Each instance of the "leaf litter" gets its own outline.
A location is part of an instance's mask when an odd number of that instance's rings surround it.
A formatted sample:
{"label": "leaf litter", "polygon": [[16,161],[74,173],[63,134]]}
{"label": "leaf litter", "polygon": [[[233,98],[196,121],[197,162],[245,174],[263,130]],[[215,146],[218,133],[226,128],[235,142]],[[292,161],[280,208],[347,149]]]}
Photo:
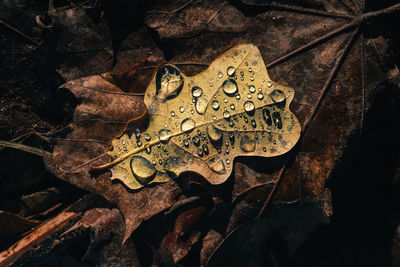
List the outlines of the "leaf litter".
{"label": "leaf litter", "polygon": [[[380,56],[375,50],[385,48],[385,42],[380,38],[365,40],[359,37],[362,33],[355,31],[348,33],[349,29],[357,29],[357,23],[350,27],[342,27],[346,20],[357,16],[338,2],[323,6],[328,13],[334,11],[349,16],[328,16],[314,17],[304,10],[295,12],[282,10],[267,12],[249,20],[253,24],[268,30],[260,36],[254,28],[234,28],[239,33],[237,38],[230,37],[229,21],[223,20],[228,14],[224,14],[225,8],[233,8],[229,3],[210,23],[210,29],[201,24],[201,31],[205,31],[188,41],[167,33],[176,27],[165,22],[158,30],[162,30],[166,38],[170,38],[179,49],[170,60],[174,62],[192,62],[178,71],[197,73],[200,66],[231,46],[239,41],[251,41],[258,46],[264,58],[277,59],[268,64],[271,77],[282,84],[289,84],[295,88],[297,96],[293,103],[293,110],[302,122],[307,122],[303,128],[308,130],[301,140],[301,157],[292,157],[281,172],[272,171],[271,175],[277,179],[286,178],[271,189],[271,177],[267,176],[268,181],[257,181],[244,187],[238,194],[242,196],[234,205],[230,218],[238,218],[242,216],[240,206],[244,203],[251,204],[252,210],[261,209],[260,215],[271,200],[279,201],[283,204],[288,201],[304,201],[315,203],[317,208],[328,212],[330,203],[325,184],[335,164],[340,161],[344,146],[350,134],[359,131],[365,107],[381,80],[385,78],[385,69],[379,64]],[[106,152],[109,148],[103,144],[93,151],[89,146],[77,153],[76,162],[61,160],[73,150],[66,149],[72,142],[59,142],[58,147],[60,154],[56,155],[57,165],[63,170],[57,172],[59,176],[77,185],[102,195],[120,208],[125,217],[126,226],[125,239],[141,222],[170,207],[182,192],[172,181],[163,184],[147,186],[138,191],[132,191],[118,183],[110,183],[108,174],[102,174],[89,182],[88,166],[83,167],[80,174],[66,175],[62,171],[74,166],[78,163],[83,164],[96,156]],[[108,124],[100,121],[106,114],[92,118],[92,122],[101,122],[101,128],[88,128],[88,121],[76,128],[83,126],[88,129],[70,138],[85,137],[89,133],[97,138],[98,131],[103,131],[105,137],[101,140],[107,143],[124,128],[118,123],[106,130],[112,121],[126,122],[130,119],[143,114],[143,110],[131,110],[129,115],[120,117],[126,110],[118,110],[115,117],[109,118]],[[211,36],[215,37],[208,45],[208,52],[201,55],[195,43],[200,43]],[[247,220],[236,220],[229,221],[228,233],[221,232],[223,237]],[[215,242],[207,245],[214,247],[217,242],[219,248],[224,245],[224,239],[214,238]],[[187,12],[198,6],[189,4],[178,12]],[[143,212],[147,208],[153,209],[144,216],[137,217],[131,214]],[[232,182],[246,178],[234,173]],[[304,38],[293,38],[291,42],[285,42],[291,35],[300,36]],[[190,29],[196,35],[196,27],[186,27],[184,20],[183,28]],[[244,23],[238,13],[234,23]],[[107,164],[103,158],[92,165]],[[300,168],[304,160],[311,167]],[[303,21],[309,25],[295,27],[295,35],[293,31],[294,25],[302,25]],[[328,35],[315,43],[315,37]],[[247,218],[258,215],[250,211]],[[83,92],[89,90],[80,85],[79,89]],[[230,41],[221,46],[223,38]],[[133,108],[139,106],[131,100]],[[148,16],[148,23],[155,18]],[[118,109],[118,106],[108,107],[104,108]],[[329,118],[324,114],[336,114]],[[99,80],[95,87],[104,83]],[[281,41],[268,42],[264,39]],[[245,1],[250,6],[255,3]],[[373,72],[377,75],[364,75]],[[361,7],[354,5],[353,10]],[[360,103],[360,94],[364,96]],[[113,91],[120,91],[111,86]],[[163,198],[169,196],[168,202]],[[138,194],[142,197],[131,197]],[[158,201],[150,202],[157,197]],[[169,189],[175,193],[170,195]],[[359,68],[362,63],[365,68]],[[347,107],[347,113],[342,110]],[[329,34],[333,30],[337,33]],[[73,84],[72,89],[78,84]]]}

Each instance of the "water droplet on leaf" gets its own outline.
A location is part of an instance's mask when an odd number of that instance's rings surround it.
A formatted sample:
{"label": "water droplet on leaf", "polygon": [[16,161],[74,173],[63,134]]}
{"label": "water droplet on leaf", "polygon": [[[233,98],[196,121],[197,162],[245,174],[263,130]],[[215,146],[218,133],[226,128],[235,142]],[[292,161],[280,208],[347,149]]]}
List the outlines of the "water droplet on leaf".
{"label": "water droplet on leaf", "polygon": [[191,131],[195,128],[196,124],[194,120],[190,118],[187,118],[183,120],[181,125],[181,129],[183,132],[187,132]]}
{"label": "water droplet on leaf", "polygon": [[278,129],[282,129],[282,120],[279,112],[274,112],[272,115],[272,116],[274,123]]}
{"label": "water droplet on leaf", "polygon": [[204,114],[208,105],[208,101],[203,97],[201,97],[197,99],[196,106],[195,105],[196,111],[200,114]]}
{"label": "water droplet on leaf", "polygon": [[230,96],[236,93],[238,89],[236,81],[235,81],[231,79],[227,79],[229,80],[225,80],[222,85],[222,88],[225,93]]}
{"label": "water droplet on leaf", "polygon": [[140,156],[133,156],[131,159],[130,164],[131,170],[133,174],[138,181],[140,183],[144,185],[149,183],[154,177],[156,173],[156,170],[151,162],[145,158]]}
{"label": "water droplet on leaf", "polygon": [[240,143],[240,147],[243,151],[248,152],[253,152],[255,149],[256,145],[255,140],[250,137],[251,136],[245,135],[241,137]]}
{"label": "water droplet on leaf", "polygon": [[223,113],[223,117],[226,119],[227,119],[231,116],[230,115],[229,111],[224,111]]}
{"label": "water droplet on leaf", "polygon": [[246,112],[250,112],[254,111],[255,107],[254,103],[251,101],[246,101],[244,104],[244,109]]}
{"label": "water droplet on leaf", "polygon": [[199,86],[194,86],[192,89],[192,96],[195,98],[197,98],[201,96],[203,92],[202,88],[198,87]]}
{"label": "water droplet on leaf", "polygon": [[192,139],[193,142],[197,147],[200,143],[200,139],[198,135],[195,135]]}
{"label": "water droplet on leaf", "polygon": [[220,106],[218,101],[217,100],[213,100],[212,103],[212,107],[214,110],[218,110]]}
{"label": "water droplet on leaf", "polygon": [[272,121],[270,111],[267,109],[263,109],[263,117],[266,123],[270,126],[272,125]]}
{"label": "water droplet on leaf", "polygon": [[284,93],[280,90],[275,90],[270,93],[270,95],[271,99],[275,102],[281,102],[285,100],[286,98]]}
{"label": "water droplet on leaf", "polygon": [[218,129],[218,128],[211,124],[207,126],[207,132],[209,137],[211,141],[218,142],[222,137],[222,131]]}
{"label": "water droplet on leaf", "polygon": [[235,68],[233,66],[229,66],[227,69],[227,72],[228,76],[233,76],[235,72]]}
{"label": "water droplet on leaf", "polygon": [[162,129],[158,132],[158,136],[161,142],[165,143],[168,142],[171,137],[172,134],[170,130],[166,129]]}

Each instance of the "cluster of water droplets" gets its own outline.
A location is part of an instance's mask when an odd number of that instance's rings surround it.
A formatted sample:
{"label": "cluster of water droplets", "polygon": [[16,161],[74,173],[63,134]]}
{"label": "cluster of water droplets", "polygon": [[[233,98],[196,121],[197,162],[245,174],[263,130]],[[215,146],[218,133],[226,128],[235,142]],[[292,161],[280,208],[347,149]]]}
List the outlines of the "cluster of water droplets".
{"label": "cluster of water droplets", "polygon": [[[221,81],[221,91],[217,88],[213,92],[217,91],[212,97],[205,94],[205,90],[199,86],[193,85],[189,88],[192,100],[190,105],[180,106],[175,110],[171,110],[169,116],[174,119],[175,124],[167,125],[155,133],[135,133],[136,138],[135,148],[144,147],[143,151],[148,155],[152,155],[150,161],[145,154],[133,156],[130,163],[133,174],[141,183],[146,183],[156,175],[157,171],[156,166],[166,164],[173,166],[180,164],[179,156],[170,155],[166,147],[175,133],[179,133],[174,141],[192,154],[206,161],[211,170],[220,174],[225,173],[231,163],[230,154],[235,147],[239,147],[241,151],[248,153],[255,152],[259,143],[263,152],[267,151],[268,142],[258,140],[264,138],[276,146],[276,136],[270,133],[273,129],[284,131],[281,115],[286,103],[286,95],[270,81],[264,78],[261,83],[257,81],[255,73],[251,67],[247,67],[238,71],[235,67],[230,66],[224,71],[217,71],[217,81]],[[210,114],[211,123],[203,125],[197,125],[194,115],[195,112],[200,115]],[[155,150],[148,144],[156,142]],[[210,78],[208,86],[213,87],[213,83]],[[244,80],[252,82],[244,85]],[[121,153],[127,152],[123,147]],[[254,84],[263,84],[260,87]],[[246,61],[245,66],[249,65]]]}

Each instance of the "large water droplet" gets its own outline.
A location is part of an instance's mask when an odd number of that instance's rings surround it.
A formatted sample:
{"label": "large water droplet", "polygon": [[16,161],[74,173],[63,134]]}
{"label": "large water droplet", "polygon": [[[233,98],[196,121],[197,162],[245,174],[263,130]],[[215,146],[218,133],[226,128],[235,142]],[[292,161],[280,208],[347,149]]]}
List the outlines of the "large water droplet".
{"label": "large water droplet", "polygon": [[179,110],[182,114],[185,110],[185,109],[182,105],[179,109]]}
{"label": "large water droplet", "polygon": [[222,88],[225,93],[230,96],[234,94],[238,91],[237,82],[231,79],[227,79],[229,80],[225,80],[222,85]]}
{"label": "large water droplet", "polygon": [[133,156],[131,159],[130,164],[131,170],[134,176],[137,180],[137,181],[143,185],[145,185],[149,183],[154,177],[156,173],[156,169],[155,168],[151,162],[145,158],[140,156]]}
{"label": "large water droplet", "polygon": [[192,91],[192,96],[195,98],[197,98],[201,96],[203,92],[202,88],[198,87],[199,86],[194,86],[191,91]]}
{"label": "large water droplet", "polygon": [[149,133],[145,133],[144,136],[144,137],[146,141],[150,141],[151,139],[151,135]]}
{"label": "large water droplet", "polygon": [[185,166],[188,163],[186,162],[185,162],[183,158],[179,157],[178,157],[170,156],[172,157],[168,157],[164,162],[164,168],[165,170],[173,173],[177,168]]}
{"label": "large water droplet", "polygon": [[227,72],[228,76],[233,76],[235,73],[235,68],[233,66],[229,66],[227,69]]}
{"label": "large water droplet", "polygon": [[200,143],[200,139],[198,135],[195,135],[192,139],[193,143],[197,146],[199,146]]}
{"label": "large water droplet", "polygon": [[235,105],[233,104],[231,104],[230,107],[231,110],[234,110],[235,109]]}
{"label": "large water droplet", "polygon": [[250,112],[254,111],[255,107],[254,103],[251,101],[246,101],[244,104],[244,109],[246,112]]}
{"label": "large water droplet", "polygon": [[168,129],[162,129],[158,132],[158,136],[161,142],[165,143],[168,142],[171,137],[172,134],[170,130]]}
{"label": "large water droplet", "polygon": [[213,158],[208,161],[208,165],[211,170],[219,174],[225,174],[226,172],[225,166],[223,161],[222,161],[218,156]]}
{"label": "large water droplet", "polygon": [[151,147],[149,146],[150,147],[146,147],[146,152],[147,154],[151,154]]}
{"label": "large water droplet", "polygon": [[203,152],[202,148],[198,148],[197,150],[197,154],[201,157],[203,156]]}
{"label": "large water droplet", "polygon": [[218,78],[222,78],[223,77],[223,73],[219,71],[218,74]]}
{"label": "large water droplet", "polygon": [[190,146],[189,145],[189,143],[188,139],[184,139],[183,141],[183,145],[186,147]]}
{"label": "large water droplet", "polygon": [[266,123],[270,126],[272,125],[272,121],[270,111],[267,109],[263,109],[263,117]]}
{"label": "large water droplet", "polygon": [[249,88],[250,93],[254,93],[256,90],[255,86],[254,85],[250,85]]}
{"label": "large water droplet", "polygon": [[262,94],[261,92],[257,94],[257,98],[260,100],[262,100],[264,97],[263,92]]}
{"label": "large water droplet", "polygon": [[272,115],[273,121],[277,128],[282,129],[282,120],[279,112],[274,112]]}
{"label": "large water droplet", "polygon": [[286,98],[284,93],[280,90],[275,90],[270,93],[270,95],[271,99],[275,102],[281,102],[285,100]]}
{"label": "large water droplet", "polygon": [[247,152],[251,152],[255,151],[256,144],[254,139],[247,135],[245,135],[241,137],[240,143],[240,147],[243,151]]}
{"label": "large water droplet", "polygon": [[208,105],[208,101],[203,97],[201,97],[197,99],[195,109],[196,107],[196,111],[200,114],[204,114]]}
{"label": "large water droplet", "polygon": [[217,100],[213,100],[212,103],[212,107],[214,110],[218,110],[220,106],[219,102]]}
{"label": "large water droplet", "polygon": [[161,67],[157,72],[156,77],[156,94],[162,99],[170,99],[176,97],[180,92],[183,86],[184,80],[179,71],[175,67],[166,65],[168,66]]}
{"label": "large water droplet", "polygon": [[202,147],[202,149],[205,155],[208,155],[209,154],[209,150],[207,145],[205,144],[203,144]]}
{"label": "large water droplet", "polygon": [[184,132],[188,132],[194,129],[196,125],[195,121],[194,120],[190,118],[187,118],[183,120],[181,124],[181,130]]}
{"label": "large water droplet", "polygon": [[222,137],[222,131],[218,129],[218,128],[213,125],[208,125],[207,128],[207,132],[209,137],[211,141],[218,142]]}

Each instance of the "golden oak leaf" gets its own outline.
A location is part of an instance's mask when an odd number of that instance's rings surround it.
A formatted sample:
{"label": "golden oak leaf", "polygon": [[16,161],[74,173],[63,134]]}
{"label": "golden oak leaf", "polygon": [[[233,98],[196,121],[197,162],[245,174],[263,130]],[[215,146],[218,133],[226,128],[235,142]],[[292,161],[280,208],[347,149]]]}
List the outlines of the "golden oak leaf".
{"label": "golden oak leaf", "polygon": [[126,133],[112,141],[113,148],[109,153],[113,161],[98,168],[111,167],[112,175],[111,179],[119,179],[131,189],[137,189],[154,182],[165,182],[175,178],[181,173],[187,171],[195,172],[203,176],[212,184],[221,184],[231,175],[233,159],[237,156],[257,156],[270,157],[280,155],[290,150],[296,143],[300,136],[301,127],[295,115],[288,108],[294,96],[294,89],[273,82],[268,75],[266,67],[258,48],[251,44],[240,44],[230,49],[221,55],[204,71],[191,77],[181,73],[177,67],[169,64],[157,68],[146,90],[144,101],[148,109],[150,122],[145,132],[132,134]]}

